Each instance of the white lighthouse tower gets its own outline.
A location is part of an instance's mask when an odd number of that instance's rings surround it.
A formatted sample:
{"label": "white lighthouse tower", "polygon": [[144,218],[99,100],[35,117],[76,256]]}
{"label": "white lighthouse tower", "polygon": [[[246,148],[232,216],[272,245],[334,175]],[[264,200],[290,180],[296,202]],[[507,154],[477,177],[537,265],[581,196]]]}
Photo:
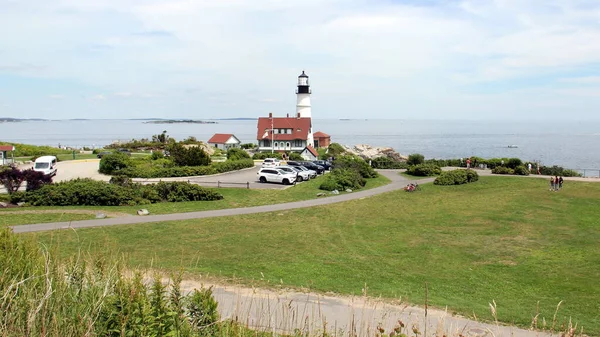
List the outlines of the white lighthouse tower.
{"label": "white lighthouse tower", "polygon": [[311,92],[309,84],[309,79],[303,70],[302,73],[298,78],[298,84],[296,93],[297,95],[297,115],[299,114],[300,117],[308,118],[312,118],[311,113],[311,105],[310,98]]}

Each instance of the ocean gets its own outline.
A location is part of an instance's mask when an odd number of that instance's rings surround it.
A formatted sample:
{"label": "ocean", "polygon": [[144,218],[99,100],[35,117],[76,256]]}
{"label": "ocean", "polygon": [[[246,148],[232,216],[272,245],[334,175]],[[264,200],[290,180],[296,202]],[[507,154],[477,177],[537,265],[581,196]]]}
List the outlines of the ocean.
{"label": "ocean", "polygon": [[[418,120],[383,120],[379,119],[351,120],[313,119],[314,132],[321,131],[331,135],[332,141],[346,145],[367,144],[374,146],[392,147],[400,154],[421,153],[427,158],[457,158],[475,156],[486,158],[499,157],[517,157],[524,160],[540,162],[546,166],[557,165],[573,169],[600,169],[600,121],[530,121],[524,122],[496,121]],[[118,140],[127,140],[135,138],[148,138],[165,130],[170,136],[180,140],[191,136],[206,141],[215,133],[233,133],[243,142],[256,142],[256,120],[220,120],[215,124],[153,124],[138,120],[59,120],[54,121],[26,121],[14,123],[0,123],[0,140],[5,141],[41,145],[84,147],[100,147]],[[508,148],[514,144],[517,148]]]}

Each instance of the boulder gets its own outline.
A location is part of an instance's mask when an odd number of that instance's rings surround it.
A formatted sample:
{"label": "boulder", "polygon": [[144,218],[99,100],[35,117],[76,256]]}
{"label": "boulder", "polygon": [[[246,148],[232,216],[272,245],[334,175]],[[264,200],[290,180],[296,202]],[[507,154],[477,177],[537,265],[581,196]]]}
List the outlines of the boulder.
{"label": "boulder", "polygon": [[205,152],[209,155],[211,156],[214,154],[215,150],[215,148],[205,143],[202,142],[198,144],[187,144],[183,145],[184,148],[199,147]]}
{"label": "boulder", "polygon": [[380,157],[387,157],[396,161],[406,161],[408,158],[395,151],[392,147],[373,147],[369,145],[363,144],[359,144],[351,147],[344,145],[343,146],[346,152],[356,155],[366,160],[368,160]]}
{"label": "boulder", "polygon": [[0,207],[8,207],[8,204],[4,202],[0,202]]}
{"label": "boulder", "polygon": [[99,214],[96,214],[95,218],[98,219],[103,219],[107,217],[106,214],[102,213],[97,213]]}
{"label": "boulder", "polygon": [[317,194],[317,197],[322,197],[326,196],[326,193],[322,192],[321,192]]}
{"label": "boulder", "polygon": [[337,190],[333,190],[332,192],[331,190],[331,194],[337,195],[341,193]]}
{"label": "boulder", "polygon": [[22,207],[26,205],[26,203],[24,202],[18,202],[17,205],[18,207]]}
{"label": "boulder", "polygon": [[347,194],[348,193],[352,193],[354,191],[351,189],[346,189]]}
{"label": "boulder", "polygon": [[141,216],[149,215],[151,213],[146,209],[141,209],[137,211],[137,214]]}

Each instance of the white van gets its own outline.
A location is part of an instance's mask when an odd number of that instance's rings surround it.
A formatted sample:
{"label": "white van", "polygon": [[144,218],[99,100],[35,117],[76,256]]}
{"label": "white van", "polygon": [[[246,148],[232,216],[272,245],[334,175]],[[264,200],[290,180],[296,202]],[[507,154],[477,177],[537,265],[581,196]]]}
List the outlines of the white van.
{"label": "white van", "polygon": [[33,169],[35,171],[44,173],[44,175],[48,175],[52,176],[56,175],[57,171],[57,158],[54,156],[41,156],[35,160]]}

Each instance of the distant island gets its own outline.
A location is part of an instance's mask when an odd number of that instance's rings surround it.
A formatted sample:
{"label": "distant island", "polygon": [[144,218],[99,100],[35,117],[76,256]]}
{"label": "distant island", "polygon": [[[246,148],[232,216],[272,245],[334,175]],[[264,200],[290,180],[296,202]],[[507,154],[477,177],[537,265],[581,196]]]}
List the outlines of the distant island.
{"label": "distant island", "polygon": [[45,119],[35,119],[37,118],[27,119],[14,118],[4,117],[0,117],[0,123],[7,122],[14,122],[33,121],[49,121]]}
{"label": "distant island", "polygon": [[147,121],[143,123],[148,124],[216,124],[218,123],[214,121],[210,121],[190,120],[154,120],[152,121]]}

